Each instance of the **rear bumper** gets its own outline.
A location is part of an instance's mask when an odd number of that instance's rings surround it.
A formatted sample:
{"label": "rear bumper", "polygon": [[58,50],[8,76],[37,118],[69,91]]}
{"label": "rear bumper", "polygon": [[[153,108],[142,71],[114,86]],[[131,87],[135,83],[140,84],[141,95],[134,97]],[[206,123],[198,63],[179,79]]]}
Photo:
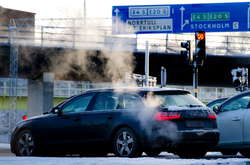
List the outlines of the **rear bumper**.
{"label": "rear bumper", "polygon": [[217,144],[219,140],[219,131],[217,130],[190,130],[186,131],[178,131],[177,133],[180,139],[179,143],[211,143],[209,142]]}
{"label": "rear bumper", "polygon": [[154,148],[159,148],[168,150],[175,149],[179,149],[189,147],[196,148],[194,147],[208,149],[212,148],[217,145],[217,144],[219,140],[219,131],[217,130],[186,130],[184,131],[178,131],[173,135],[168,135],[162,136],[164,135],[155,135],[155,133],[152,137],[148,138],[150,139],[148,144],[151,145],[147,147]]}

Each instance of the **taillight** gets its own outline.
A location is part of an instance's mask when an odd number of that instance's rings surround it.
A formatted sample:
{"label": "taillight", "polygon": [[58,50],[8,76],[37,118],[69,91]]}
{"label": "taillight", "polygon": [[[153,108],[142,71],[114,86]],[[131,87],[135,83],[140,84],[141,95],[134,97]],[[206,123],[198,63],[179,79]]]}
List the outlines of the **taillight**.
{"label": "taillight", "polygon": [[217,117],[215,113],[211,112],[209,112],[208,117],[210,119],[215,120]]}
{"label": "taillight", "polygon": [[171,120],[180,119],[181,117],[181,115],[179,113],[175,112],[158,112],[157,114],[156,112],[155,119],[159,121],[166,120]]}
{"label": "taillight", "polygon": [[22,120],[27,120],[28,119],[27,115],[23,115],[25,116],[22,116]]}

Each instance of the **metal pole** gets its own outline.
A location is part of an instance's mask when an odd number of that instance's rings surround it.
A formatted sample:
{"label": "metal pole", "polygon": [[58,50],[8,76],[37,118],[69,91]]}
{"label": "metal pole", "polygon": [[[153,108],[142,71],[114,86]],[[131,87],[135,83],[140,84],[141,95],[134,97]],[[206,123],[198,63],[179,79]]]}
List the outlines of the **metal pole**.
{"label": "metal pole", "polygon": [[165,47],[165,51],[167,54],[168,50],[168,34],[166,34],[166,41],[165,45],[166,43]]}
{"label": "metal pole", "polygon": [[198,68],[195,64],[193,67],[193,89],[194,95],[197,99],[198,95]]}
{"label": "metal pole", "polygon": [[10,71],[9,70],[10,82],[10,94],[9,92],[10,100],[9,125],[9,137],[10,139],[11,132],[13,129],[15,125],[17,120],[16,117],[16,112],[17,94],[17,86],[18,68],[18,49],[16,41],[17,29],[14,18],[10,20],[9,29],[9,36],[10,54],[10,63],[9,67]]}
{"label": "metal pole", "polygon": [[164,70],[164,88],[167,84],[167,71],[165,67]]}
{"label": "metal pole", "polygon": [[138,49],[138,34],[136,34],[136,47],[135,45],[136,49],[135,51],[139,50]]}
{"label": "metal pole", "polygon": [[86,0],[84,0],[84,11],[83,15],[84,19],[84,27],[86,24],[86,15],[87,17],[86,8]]}
{"label": "metal pole", "polygon": [[165,69],[162,65],[161,70],[161,88],[166,86],[167,79],[167,75],[166,68]]}
{"label": "metal pole", "polygon": [[41,47],[43,47],[44,35],[44,28],[45,27],[41,26]]}
{"label": "metal pole", "polygon": [[75,48],[76,44],[75,46],[76,38],[76,19],[73,19],[73,40],[72,38],[73,42],[72,45],[73,43],[72,47]]}
{"label": "metal pole", "polygon": [[145,56],[145,84],[147,88],[149,85],[149,45],[148,41],[146,41]]}

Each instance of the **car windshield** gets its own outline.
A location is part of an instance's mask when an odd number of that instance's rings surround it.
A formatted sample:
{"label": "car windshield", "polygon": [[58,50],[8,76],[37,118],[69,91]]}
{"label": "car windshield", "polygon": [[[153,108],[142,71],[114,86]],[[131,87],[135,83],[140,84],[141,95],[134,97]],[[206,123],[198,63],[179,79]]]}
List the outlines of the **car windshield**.
{"label": "car windshield", "polygon": [[218,99],[211,102],[207,104],[207,106],[213,109],[213,107],[216,107],[214,106],[219,105],[223,103],[227,98],[220,98],[222,99]]}
{"label": "car windshield", "polygon": [[153,102],[159,106],[166,108],[177,107],[204,107],[205,105],[197,99],[190,94],[186,92],[187,93],[175,92],[168,93],[166,92],[156,92],[152,93],[150,92],[147,97],[148,99],[146,100]]}

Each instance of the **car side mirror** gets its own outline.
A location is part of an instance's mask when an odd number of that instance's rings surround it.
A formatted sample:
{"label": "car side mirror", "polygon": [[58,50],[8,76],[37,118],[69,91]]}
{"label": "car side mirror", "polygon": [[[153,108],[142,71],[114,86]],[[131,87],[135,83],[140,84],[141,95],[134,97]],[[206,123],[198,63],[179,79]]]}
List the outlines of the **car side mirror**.
{"label": "car side mirror", "polygon": [[62,112],[60,108],[59,107],[55,107],[50,111],[54,114],[58,114],[56,115],[61,116],[62,114]]}
{"label": "car side mirror", "polygon": [[219,105],[215,105],[213,108],[213,111],[217,114],[221,112],[221,107]]}

